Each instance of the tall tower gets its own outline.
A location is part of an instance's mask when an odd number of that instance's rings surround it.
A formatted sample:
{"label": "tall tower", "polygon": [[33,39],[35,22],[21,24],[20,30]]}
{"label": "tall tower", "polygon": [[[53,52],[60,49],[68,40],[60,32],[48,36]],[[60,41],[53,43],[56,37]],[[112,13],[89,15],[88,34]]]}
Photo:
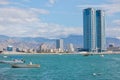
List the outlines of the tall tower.
{"label": "tall tower", "polygon": [[84,48],[85,50],[91,52],[89,51],[93,51],[96,47],[96,25],[95,14],[95,10],[92,8],[86,8],[88,9],[84,9],[83,14],[83,25],[84,27],[83,28],[84,32],[83,30],[84,34],[83,32],[84,38],[83,37],[84,40]]}
{"label": "tall tower", "polygon": [[63,39],[57,39],[56,42],[56,49],[60,49],[63,50],[64,49],[63,45],[64,47],[63,43]]}
{"label": "tall tower", "polygon": [[84,34],[83,32],[84,38],[83,37],[84,41],[84,48],[85,50],[90,52],[91,51],[96,51],[97,48],[99,52],[105,51],[106,47],[105,49],[106,44],[105,33],[105,22],[104,11],[100,10],[96,10],[92,8],[86,8],[88,9],[84,9],[83,12],[83,24],[84,28],[83,26]]}
{"label": "tall tower", "polygon": [[97,47],[99,52],[105,51],[106,47],[106,43],[105,32],[105,20],[104,11],[100,10],[96,10],[96,32],[97,40],[96,38],[97,43]]}

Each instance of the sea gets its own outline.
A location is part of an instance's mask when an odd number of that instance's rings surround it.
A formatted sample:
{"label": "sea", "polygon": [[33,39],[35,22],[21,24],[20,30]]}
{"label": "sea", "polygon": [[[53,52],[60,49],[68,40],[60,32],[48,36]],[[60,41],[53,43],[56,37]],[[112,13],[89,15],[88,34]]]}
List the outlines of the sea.
{"label": "sea", "polygon": [[15,54],[14,55],[12,54],[6,55],[0,54],[0,60],[9,60],[13,57],[22,57],[25,61],[26,64],[29,64],[30,60],[33,64],[40,64],[40,68],[12,68],[10,64],[6,64],[0,63],[0,80],[120,80],[120,54],[113,54],[101,56],[99,55],[94,55],[84,56],[80,54],[64,54],[60,55],[56,54],[25,54],[21,55]]}

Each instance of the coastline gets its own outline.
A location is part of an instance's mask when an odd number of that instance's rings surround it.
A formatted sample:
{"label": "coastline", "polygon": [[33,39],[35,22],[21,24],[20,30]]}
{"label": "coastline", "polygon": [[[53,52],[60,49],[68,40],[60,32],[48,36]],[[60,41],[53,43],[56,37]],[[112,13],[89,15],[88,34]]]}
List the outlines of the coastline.
{"label": "coastline", "polygon": [[21,52],[3,52],[0,54],[52,54],[50,55],[55,54],[61,55],[64,54],[79,54],[83,55],[88,54],[92,55],[97,54],[101,54],[99,55],[104,54],[120,54],[120,52],[104,52],[100,53],[92,52],[93,53],[89,52],[80,52],[68,53],[33,53]]}

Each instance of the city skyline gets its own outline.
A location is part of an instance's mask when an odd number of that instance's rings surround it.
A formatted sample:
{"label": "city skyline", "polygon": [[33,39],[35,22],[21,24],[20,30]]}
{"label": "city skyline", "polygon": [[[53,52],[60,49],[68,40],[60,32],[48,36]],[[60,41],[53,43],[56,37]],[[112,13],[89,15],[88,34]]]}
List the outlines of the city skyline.
{"label": "city skyline", "polygon": [[19,37],[37,37],[54,38],[65,37],[72,34],[79,35],[83,35],[83,26],[82,13],[83,9],[90,7],[101,9],[105,11],[106,19],[106,35],[111,37],[115,37],[119,38],[120,37],[119,35],[120,29],[119,31],[120,22],[120,18],[119,13],[120,15],[120,8],[119,10],[120,5],[120,1],[118,0],[110,0],[112,1],[106,0],[91,1],[77,0],[42,0],[38,1],[32,0],[19,0],[21,1],[15,0],[0,0],[0,34],[3,35]]}

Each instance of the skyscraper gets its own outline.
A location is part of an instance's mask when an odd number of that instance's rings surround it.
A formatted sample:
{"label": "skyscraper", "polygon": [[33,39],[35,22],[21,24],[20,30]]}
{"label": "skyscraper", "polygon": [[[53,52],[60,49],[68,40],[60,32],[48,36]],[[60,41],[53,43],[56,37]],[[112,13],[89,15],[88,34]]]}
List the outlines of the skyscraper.
{"label": "skyscraper", "polygon": [[96,31],[97,41],[96,39],[97,43],[97,47],[99,52],[105,51],[106,42],[105,33],[105,20],[104,11],[100,10],[96,10]]}
{"label": "skyscraper", "polygon": [[83,32],[84,38],[84,49],[87,51],[93,51],[95,49],[96,45],[96,28],[95,15],[95,10],[92,8],[86,8],[88,9],[84,9],[83,14],[83,26],[84,26],[83,28],[84,32],[83,30],[84,34]]}
{"label": "skyscraper", "polygon": [[64,47],[63,43],[63,39],[57,39],[56,42],[56,49],[64,50],[62,49],[64,49],[63,45]]}
{"label": "skyscraper", "polygon": [[91,51],[96,51],[97,48],[99,52],[102,51],[106,50],[105,49],[105,23],[104,12],[101,10],[96,10],[92,8],[86,8],[88,9],[84,9],[83,14],[83,24],[84,28],[83,26],[84,34],[83,32],[84,38],[84,48],[85,50],[90,52]]}

